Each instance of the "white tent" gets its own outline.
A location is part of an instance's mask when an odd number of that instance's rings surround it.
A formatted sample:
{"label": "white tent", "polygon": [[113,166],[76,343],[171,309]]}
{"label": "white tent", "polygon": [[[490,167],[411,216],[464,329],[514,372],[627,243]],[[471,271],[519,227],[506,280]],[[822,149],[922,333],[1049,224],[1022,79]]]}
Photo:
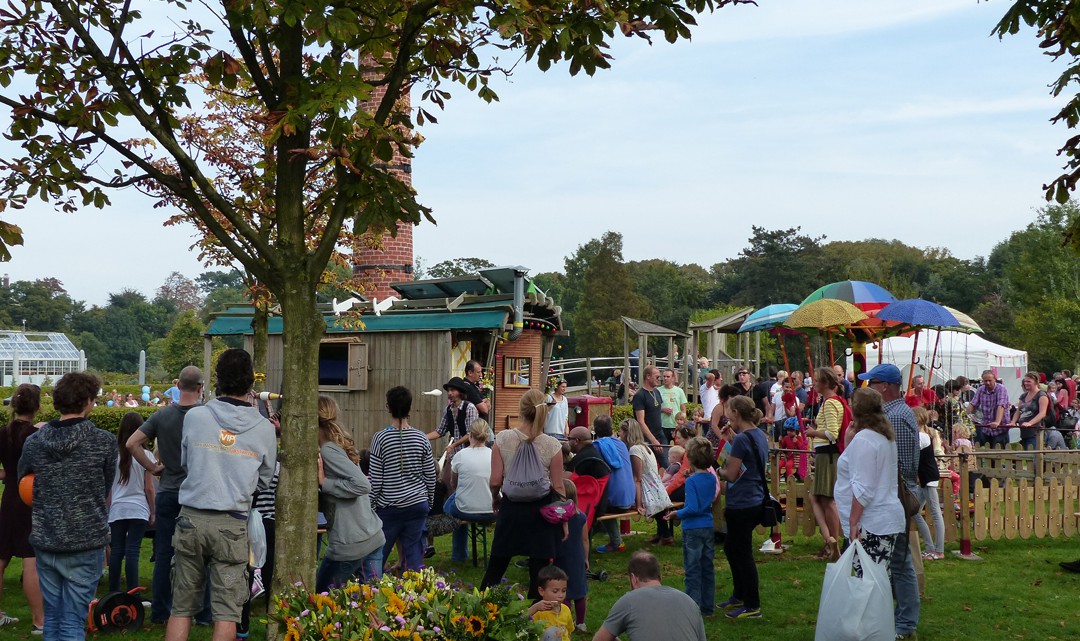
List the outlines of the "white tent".
{"label": "white tent", "polygon": [[[1028,353],[993,343],[975,334],[967,334],[944,330],[940,335],[932,381],[928,385],[942,384],[963,374],[977,385],[982,372],[991,369],[1008,390],[1010,400],[1015,401],[1022,393],[1021,380],[1027,369]],[[882,362],[896,364],[903,372],[905,389],[911,365],[914,336],[890,338],[882,341],[880,351],[871,344],[866,345],[867,370]],[[920,330],[916,352],[915,374],[927,375],[939,333],[937,330]],[[850,368],[852,360],[849,356],[848,363]]]}

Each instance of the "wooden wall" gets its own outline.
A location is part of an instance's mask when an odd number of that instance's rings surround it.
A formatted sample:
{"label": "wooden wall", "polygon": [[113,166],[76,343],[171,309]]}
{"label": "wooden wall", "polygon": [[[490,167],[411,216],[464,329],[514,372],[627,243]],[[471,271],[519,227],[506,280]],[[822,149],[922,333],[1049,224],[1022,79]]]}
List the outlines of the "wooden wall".
{"label": "wooden wall", "polygon": [[542,360],[542,334],[535,330],[525,330],[517,340],[508,342],[501,342],[496,346],[495,401],[492,425],[496,432],[516,425],[520,398],[529,390],[522,388],[503,388],[503,377],[502,358],[507,357],[531,357],[530,388],[543,390],[547,376]]}
{"label": "wooden wall", "polygon": [[[455,373],[451,372],[451,338],[449,330],[428,332],[382,332],[358,335],[368,346],[369,377],[367,390],[346,392],[334,391],[321,392],[333,397],[338,403],[341,411],[341,425],[349,430],[360,449],[367,448],[375,432],[389,425],[390,417],[385,408],[385,392],[398,384],[408,387],[413,393],[413,407],[409,423],[425,432],[435,429],[445,409],[447,396],[424,396],[423,392],[440,388]],[[282,340],[280,335],[269,336],[268,356],[267,390],[279,390],[282,378]],[[440,455],[445,439],[438,443],[436,456]]]}

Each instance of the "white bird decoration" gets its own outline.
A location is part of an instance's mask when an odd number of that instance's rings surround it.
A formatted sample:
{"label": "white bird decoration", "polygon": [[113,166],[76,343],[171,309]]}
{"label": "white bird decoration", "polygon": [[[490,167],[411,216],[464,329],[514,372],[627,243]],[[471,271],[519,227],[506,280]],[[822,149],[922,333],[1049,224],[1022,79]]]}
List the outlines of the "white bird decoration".
{"label": "white bird decoration", "polygon": [[376,316],[381,316],[381,313],[391,308],[398,298],[394,296],[391,296],[381,301],[376,298],[372,299],[373,308]]}
{"label": "white bird decoration", "polygon": [[356,304],[362,302],[354,296],[339,303],[335,296],[332,300],[332,306],[335,316],[340,316],[342,312],[345,312],[349,310]]}

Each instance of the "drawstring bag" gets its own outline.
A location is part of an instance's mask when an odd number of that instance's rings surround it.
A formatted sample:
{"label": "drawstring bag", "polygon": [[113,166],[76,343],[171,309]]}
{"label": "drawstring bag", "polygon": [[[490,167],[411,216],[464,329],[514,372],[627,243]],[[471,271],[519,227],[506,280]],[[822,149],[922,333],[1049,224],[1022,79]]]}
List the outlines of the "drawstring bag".
{"label": "drawstring bag", "polygon": [[523,440],[506,470],[502,487],[502,494],[511,501],[527,502],[540,500],[548,496],[551,490],[550,480],[532,441]]}

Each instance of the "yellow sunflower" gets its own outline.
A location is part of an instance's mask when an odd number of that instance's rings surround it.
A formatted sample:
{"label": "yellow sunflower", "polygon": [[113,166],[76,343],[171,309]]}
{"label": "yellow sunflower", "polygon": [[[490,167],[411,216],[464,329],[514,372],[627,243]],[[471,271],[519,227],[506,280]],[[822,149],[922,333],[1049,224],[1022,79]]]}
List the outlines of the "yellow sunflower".
{"label": "yellow sunflower", "polygon": [[321,629],[321,636],[324,641],[328,641],[334,633],[335,631],[333,624],[325,624]]}
{"label": "yellow sunflower", "polygon": [[391,638],[400,638],[407,639],[411,638],[412,634],[411,630],[402,629],[397,630],[393,630],[390,634]]}
{"label": "yellow sunflower", "polygon": [[485,603],[485,606],[488,612],[488,620],[494,620],[499,612],[499,608],[496,604],[490,603]]}
{"label": "yellow sunflower", "polygon": [[350,582],[345,586],[344,591],[347,594],[354,594],[360,591],[360,585],[354,582]]}
{"label": "yellow sunflower", "polygon": [[465,622],[466,631],[475,636],[482,636],[485,630],[485,622],[477,616],[469,616]]}
{"label": "yellow sunflower", "polygon": [[298,630],[294,627],[289,627],[286,632],[284,639],[284,641],[300,641],[300,634]]}

